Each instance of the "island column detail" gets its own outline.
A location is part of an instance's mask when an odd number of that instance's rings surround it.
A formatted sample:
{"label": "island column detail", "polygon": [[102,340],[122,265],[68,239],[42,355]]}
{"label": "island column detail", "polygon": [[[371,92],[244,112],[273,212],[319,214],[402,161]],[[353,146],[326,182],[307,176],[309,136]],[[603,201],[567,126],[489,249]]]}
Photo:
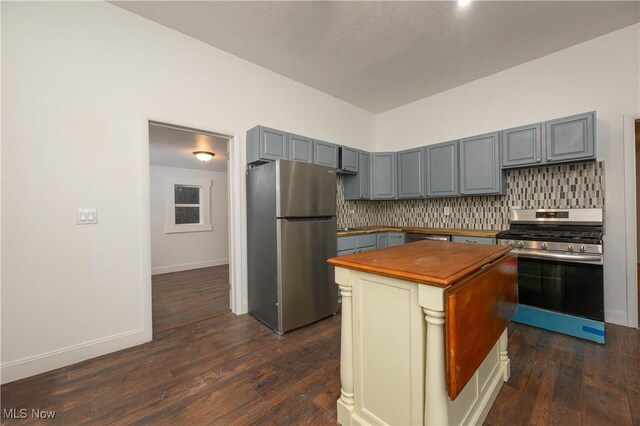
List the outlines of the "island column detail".
{"label": "island column detail", "polygon": [[[340,399],[349,412],[353,409],[354,402],[353,393],[353,352],[352,345],[353,341],[352,336],[352,288],[347,278],[344,283],[339,285],[342,301],[341,336],[340,376],[341,378],[341,395]],[[341,271],[337,274],[343,274],[347,271]]]}
{"label": "island column detail", "polygon": [[442,390],[446,389],[445,362],[445,341],[444,334],[445,314],[444,312],[423,308],[427,325],[426,348],[425,393],[425,408],[424,421],[425,425],[449,425],[448,412],[448,395]]}

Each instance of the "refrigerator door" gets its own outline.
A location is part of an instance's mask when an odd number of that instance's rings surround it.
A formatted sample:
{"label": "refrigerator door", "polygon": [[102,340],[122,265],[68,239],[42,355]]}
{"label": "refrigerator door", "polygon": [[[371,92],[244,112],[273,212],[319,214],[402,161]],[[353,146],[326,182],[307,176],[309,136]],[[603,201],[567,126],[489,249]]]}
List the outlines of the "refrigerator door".
{"label": "refrigerator door", "polygon": [[327,259],[337,256],[336,218],[311,220],[278,219],[279,273],[279,320],[281,333],[309,324],[337,312],[338,307],[337,303],[338,295],[334,277],[334,268],[327,263]]}
{"label": "refrigerator door", "polygon": [[278,218],[291,217],[327,217],[336,215],[336,172],[333,168],[301,162],[278,160],[276,164],[277,208],[276,214]]}

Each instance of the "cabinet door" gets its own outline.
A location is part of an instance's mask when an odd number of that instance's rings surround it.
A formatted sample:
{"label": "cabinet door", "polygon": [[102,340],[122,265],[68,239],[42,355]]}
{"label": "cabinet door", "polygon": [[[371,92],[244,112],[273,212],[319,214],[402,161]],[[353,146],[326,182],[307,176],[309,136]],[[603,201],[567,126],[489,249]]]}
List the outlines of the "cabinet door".
{"label": "cabinet door", "polygon": [[388,234],[386,233],[381,233],[377,234],[377,247],[378,249],[387,248],[388,246]]}
{"label": "cabinet door", "polygon": [[247,164],[257,163],[258,164],[279,159],[287,159],[288,145],[287,140],[289,135],[285,132],[261,126],[257,126],[247,131],[246,140]]}
{"label": "cabinet door", "polygon": [[357,236],[347,236],[343,237],[338,237],[337,240],[337,251],[355,250],[357,246],[356,237]]}
{"label": "cabinet door", "polygon": [[496,239],[489,237],[480,237],[458,236],[453,236],[452,239],[453,242],[458,242],[476,244],[481,244],[496,245]]}
{"label": "cabinet door", "polygon": [[388,236],[388,247],[391,247],[400,245],[404,244],[404,234],[402,233],[389,233]]}
{"label": "cabinet door", "polygon": [[344,200],[371,199],[371,176],[370,153],[363,151],[358,151],[358,174],[352,174],[344,175],[343,179],[344,185]]}
{"label": "cabinet door", "polygon": [[372,198],[375,199],[392,199],[396,198],[396,153],[387,152],[389,153],[372,153],[372,177],[373,187]]}
{"label": "cabinet door", "polygon": [[343,256],[357,253],[355,249],[348,249],[346,250],[342,250],[337,252],[337,256]]}
{"label": "cabinet door", "polygon": [[359,170],[358,174],[359,180],[358,185],[359,183],[360,199],[371,199],[371,160],[369,152],[359,151]]}
{"label": "cabinet door", "polygon": [[371,251],[373,251],[377,249],[377,246],[373,245],[375,246],[366,246],[358,249],[357,252],[358,253],[366,252]]}
{"label": "cabinet door", "polygon": [[366,247],[373,246],[377,246],[377,234],[363,234],[365,235],[360,235],[356,236],[356,249],[360,249]]}
{"label": "cabinet door", "polygon": [[408,150],[397,152],[398,174],[398,198],[419,198],[425,196],[424,164],[424,151],[422,148]]}
{"label": "cabinet door", "polygon": [[427,195],[431,197],[442,197],[455,196],[459,194],[458,141],[451,141],[425,147],[426,159],[427,191]]}
{"label": "cabinet door", "polygon": [[595,158],[595,113],[592,112],[549,121],[545,123],[545,138],[547,154],[546,162],[560,162],[585,159]]}
{"label": "cabinet door", "polygon": [[288,159],[290,160],[311,163],[313,162],[313,140],[309,138],[302,136],[292,134],[288,134]]}
{"label": "cabinet door", "polygon": [[334,144],[317,140],[313,140],[314,150],[314,163],[317,164],[337,168],[338,166],[338,146]]}
{"label": "cabinet door", "polygon": [[542,124],[536,124],[534,125],[526,126],[510,129],[503,131],[501,136],[502,152],[502,168],[518,167],[534,165],[541,163],[542,157]]}
{"label": "cabinet door", "polygon": [[340,170],[353,173],[358,173],[358,150],[346,147],[342,146],[344,147],[340,147]]}
{"label": "cabinet door", "polygon": [[461,184],[460,193],[464,195],[495,194],[502,193],[503,183],[499,152],[499,133],[488,134],[460,140],[460,174]]}
{"label": "cabinet door", "polygon": [[260,125],[259,134],[259,142],[260,158],[267,160],[287,159],[288,154],[287,137],[287,133],[277,130],[261,126]]}

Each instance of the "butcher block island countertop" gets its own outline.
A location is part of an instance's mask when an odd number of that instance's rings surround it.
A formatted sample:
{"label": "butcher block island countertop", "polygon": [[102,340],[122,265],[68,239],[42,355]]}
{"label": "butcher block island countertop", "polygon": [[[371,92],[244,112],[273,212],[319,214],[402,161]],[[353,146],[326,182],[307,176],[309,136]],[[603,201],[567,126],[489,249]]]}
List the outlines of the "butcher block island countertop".
{"label": "butcher block island countertop", "polygon": [[478,270],[486,264],[507,254],[512,249],[506,246],[457,243],[452,243],[437,241],[421,241],[384,249],[333,258],[329,260],[330,264],[342,267],[391,277],[421,283],[445,287]]}
{"label": "butcher block island countertop", "polygon": [[329,259],[329,263],[336,267],[336,280],[342,295],[341,372],[342,392],[338,404],[338,423],[343,424],[461,425],[482,423],[502,385],[509,377],[509,360],[507,352],[507,326],[517,306],[517,262],[507,247],[435,241],[421,241],[405,245]]}

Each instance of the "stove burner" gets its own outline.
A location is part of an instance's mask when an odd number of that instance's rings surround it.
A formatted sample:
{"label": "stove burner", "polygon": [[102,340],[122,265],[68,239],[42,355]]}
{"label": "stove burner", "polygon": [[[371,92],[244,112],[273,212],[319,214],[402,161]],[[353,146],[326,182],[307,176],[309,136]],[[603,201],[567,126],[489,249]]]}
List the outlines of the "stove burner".
{"label": "stove burner", "polygon": [[512,224],[510,230],[502,231],[497,235],[498,238],[507,239],[535,241],[564,242],[583,244],[602,244],[602,228],[599,226],[574,226],[570,225],[556,226],[532,225]]}

